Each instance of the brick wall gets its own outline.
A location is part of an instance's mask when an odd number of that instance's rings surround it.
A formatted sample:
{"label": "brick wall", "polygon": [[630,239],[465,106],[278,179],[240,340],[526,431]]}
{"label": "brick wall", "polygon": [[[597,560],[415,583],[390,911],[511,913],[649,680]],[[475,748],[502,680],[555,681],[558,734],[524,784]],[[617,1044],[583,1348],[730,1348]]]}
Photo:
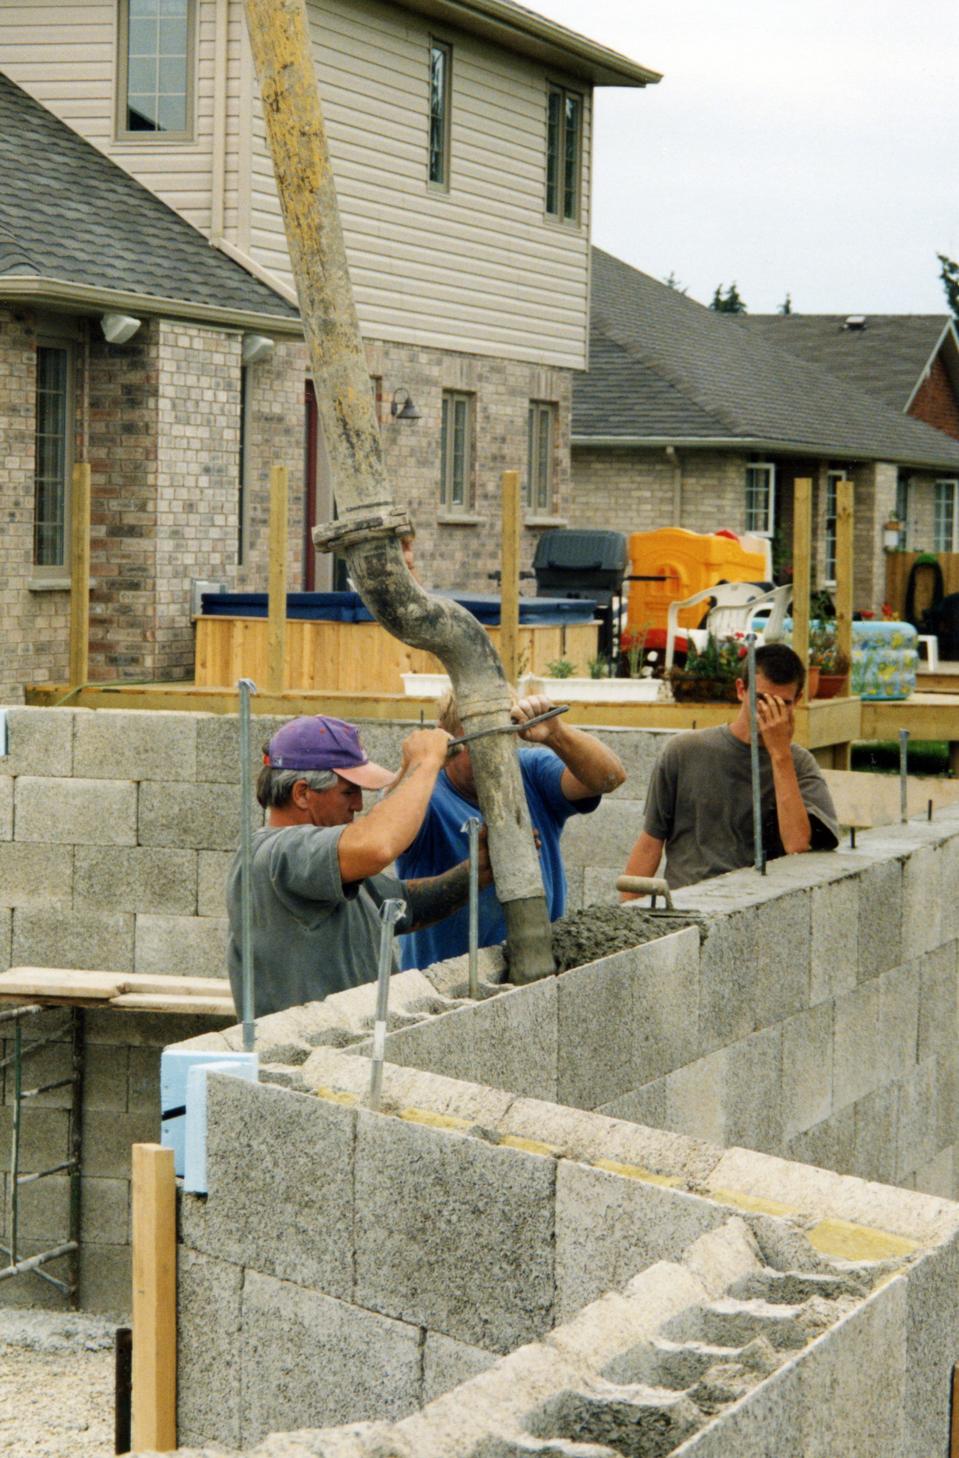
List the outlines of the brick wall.
{"label": "brick wall", "polygon": [[[723,527],[736,531],[744,529],[746,455],[679,450],[675,458],[667,457],[664,450],[602,449],[577,446],[571,451],[574,492],[570,525],[634,532],[676,525],[703,533]],[[677,500],[681,503],[678,518],[674,507]]]}
{"label": "brick wall", "polygon": [[909,414],[954,437],[959,439],[959,400],[948,372],[941,357],[936,357],[928,375],[917,392],[909,408]]}

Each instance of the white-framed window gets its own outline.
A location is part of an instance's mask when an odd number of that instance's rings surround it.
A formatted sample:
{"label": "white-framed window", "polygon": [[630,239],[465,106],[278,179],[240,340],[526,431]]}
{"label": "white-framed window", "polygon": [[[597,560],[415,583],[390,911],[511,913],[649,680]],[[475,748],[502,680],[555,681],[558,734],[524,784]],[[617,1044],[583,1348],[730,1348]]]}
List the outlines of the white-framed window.
{"label": "white-framed window", "polygon": [[836,581],[836,540],[837,498],[837,482],[847,478],[846,472],[839,470],[828,470],[826,474],[824,524],[824,582],[829,585],[834,585]]}
{"label": "white-framed window", "polygon": [[550,85],[547,98],[547,129],[545,211],[548,216],[565,223],[578,224],[580,216],[581,167],[582,155],[583,99],[580,94],[557,85]]}
{"label": "white-framed window", "polygon": [[745,529],[747,533],[770,537],[774,534],[776,470],[775,464],[768,462],[755,462],[746,466],[746,498]]}
{"label": "white-framed window", "polygon": [[528,415],[528,453],[525,498],[525,506],[532,515],[549,515],[553,507],[553,469],[555,438],[556,404],[550,402],[530,401]]}
{"label": "white-framed window", "polygon": [[471,505],[473,398],[470,394],[454,391],[444,391],[442,396],[440,457],[441,467],[440,496],[443,510],[468,512]]}
{"label": "white-framed window", "polygon": [[908,550],[910,495],[910,477],[903,471],[899,471],[897,475],[896,492],[896,516],[901,525],[898,545],[900,550]]}
{"label": "white-framed window", "polygon": [[66,341],[53,340],[38,343],[36,355],[34,502],[34,566],[64,570],[68,565],[68,542],[70,483],[73,463],[74,393],[74,357],[72,345]]}
{"label": "white-framed window", "polygon": [[934,490],[934,534],[933,549],[938,552],[953,552],[957,550],[957,494],[959,494],[959,481],[952,479],[935,481]]}
{"label": "white-framed window", "polygon": [[449,189],[451,91],[452,85],[452,46],[432,38],[430,44],[429,115],[429,146],[428,179],[431,186],[445,190]]}
{"label": "white-framed window", "polygon": [[193,135],[195,0],[119,0],[118,49],[117,136],[126,139],[148,139],[160,136],[170,140],[191,140]]}

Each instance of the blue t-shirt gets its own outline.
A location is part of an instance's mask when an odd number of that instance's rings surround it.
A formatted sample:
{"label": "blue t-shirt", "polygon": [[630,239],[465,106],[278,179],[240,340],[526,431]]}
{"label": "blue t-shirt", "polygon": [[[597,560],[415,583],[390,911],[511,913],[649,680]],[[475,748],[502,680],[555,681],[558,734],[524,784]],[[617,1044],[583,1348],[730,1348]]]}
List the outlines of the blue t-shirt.
{"label": "blue t-shirt", "polygon": [[[592,812],[600,802],[599,796],[569,802],[560,788],[565,764],[546,746],[520,748],[518,758],[531,821],[541,839],[540,857],[549,917],[552,922],[564,913],[566,901],[566,878],[559,845],[563,825],[572,814]],[[469,840],[461,828],[471,816],[482,817],[478,806],[458,793],[445,773],[439,774],[423,824],[411,846],[397,859],[397,873],[404,881],[437,875],[467,858]],[[468,904],[438,922],[401,938],[401,968],[421,968],[468,951]],[[506,939],[505,919],[492,884],[479,892],[479,946],[495,945]]]}

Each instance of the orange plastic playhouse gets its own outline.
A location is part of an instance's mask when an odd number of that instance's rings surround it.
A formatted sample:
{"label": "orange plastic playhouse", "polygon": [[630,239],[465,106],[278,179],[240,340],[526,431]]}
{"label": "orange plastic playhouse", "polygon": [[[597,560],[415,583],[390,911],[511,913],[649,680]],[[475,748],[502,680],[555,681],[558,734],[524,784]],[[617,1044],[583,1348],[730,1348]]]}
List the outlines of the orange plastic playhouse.
{"label": "orange plastic playhouse", "polygon": [[[630,562],[627,625],[632,633],[646,627],[646,648],[661,648],[665,642],[667,611],[671,602],[683,599],[723,581],[768,582],[771,570],[769,542],[762,538],[737,536],[730,532],[698,533],[678,528],[664,528],[659,530],[632,533],[628,540]],[[700,623],[709,604],[701,602],[679,614],[680,627],[695,627]]]}

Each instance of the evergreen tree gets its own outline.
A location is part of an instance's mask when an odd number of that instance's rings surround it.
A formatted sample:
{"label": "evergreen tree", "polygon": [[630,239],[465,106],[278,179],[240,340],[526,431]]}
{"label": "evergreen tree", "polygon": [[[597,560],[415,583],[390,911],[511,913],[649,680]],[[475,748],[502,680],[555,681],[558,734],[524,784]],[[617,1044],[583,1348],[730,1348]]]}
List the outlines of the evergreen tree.
{"label": "evergreen tree", "polygon": [[747,307],[738,290],[737,284],[733,282],[724,293],[722,283],[717,287],[709,307],[716,312],[723,312],[733,314],[743,314],[747,313]]}
{"label": "evergreen tree", "polygon": [[790,316],[793,312],[790,293],[788,291],[783,301],[778,307],[778,313],[783,316]]}
{"label": "evergreen tree", "polygon": [[684,295],[687,293],[687,286],[681,284],[673,270],[671,270],[670,274],[661,280],[667,287]]}
{"label": "evergreen tree", "polygon": [[950,310],[955,318],[959,320],[959,264],[943,254],[936,254],[940,265],[940,277]]}

